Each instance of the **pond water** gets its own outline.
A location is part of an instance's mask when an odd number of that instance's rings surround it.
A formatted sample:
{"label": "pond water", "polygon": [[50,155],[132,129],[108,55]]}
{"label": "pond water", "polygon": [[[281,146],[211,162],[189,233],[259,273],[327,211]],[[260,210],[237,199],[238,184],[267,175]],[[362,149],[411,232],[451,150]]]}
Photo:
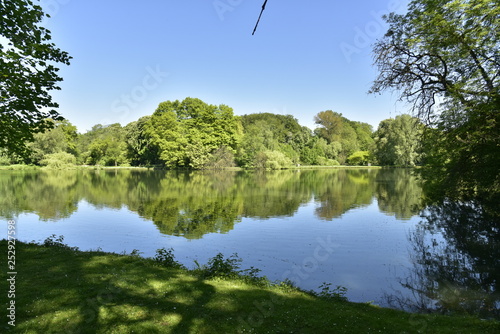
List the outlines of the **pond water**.
{"label": "pond water", "polygon": [[[303,289],[317,290],[322,283],[346,287],[348,300],[413,310],[456,308],[477,313],[486,309],[498,314],[499,305],[498,286],[499,268],[498,225],[487,218],[478,219],[478,208],[471,204],[451,202],[439,207],[421,208],[422,189],[411,169],[319,169],[269,172],[186,172],[131,170],[21,171],[0,171],[0,216],[2,220],[16,219],[19,240],[42,242],[51,235],[64,236],[64,243],[84,250],[99,249],[116,253],[139,251],[143,256],[152,257],[159,248],[173,248],[176,259],[190,268],[196,267],[194,261],[205,263],[219,252],[228,257],[235,253],[243,259],[242,268],[256,267],[271,280],[290,280]],[[474,226],[459,231],[455,215],[457,211],[463,219],[476,222]],[[473,252],[464,245],[472,239]]]}

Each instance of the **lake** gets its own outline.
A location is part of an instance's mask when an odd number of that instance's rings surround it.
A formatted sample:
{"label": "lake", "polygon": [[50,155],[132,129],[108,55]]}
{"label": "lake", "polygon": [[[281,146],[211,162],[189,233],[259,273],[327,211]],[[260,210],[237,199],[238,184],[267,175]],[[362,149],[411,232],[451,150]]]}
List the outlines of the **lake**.
{"label": "lake", "polygon": [[498,315],[499,250],[497,221],[478,215],[481,210],[473,204],[446,202],[441,206],[422,208],[421,201],[423,194],[419,181],[411,169],[337,169],[293,170],[268,172],[248,171],[156,171],[123,169],[51,171],[0,171],[0,215],[6,224],[9,219],[17,220],[18,240],[42,242],[51,235],[64,236],[64,243],[84,250],[97,249],[119,253],[139,252],[142,256],[153,257],[159,248],[173,248],[176,259],[191,269],[196,263],[205,263],[219,252],[228,257],[235,253],[243,259],[242,268],[256,267],[271,280],[290,280],[303,289],[318,290],[322,283],[346,287],[348,300],[358,302],[372,302],[379,305],[421,311],[432,308],[441,310],[456,309],[475,313],[489,310]]}

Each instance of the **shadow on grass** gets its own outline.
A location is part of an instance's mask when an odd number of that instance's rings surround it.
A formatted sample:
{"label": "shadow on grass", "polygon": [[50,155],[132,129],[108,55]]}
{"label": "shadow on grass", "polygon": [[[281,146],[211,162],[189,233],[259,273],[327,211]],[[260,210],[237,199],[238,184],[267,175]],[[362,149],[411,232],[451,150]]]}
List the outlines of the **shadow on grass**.
{"label": "shadow on grass", "polygon": [[[410,333],[430,330],[447,333],[474,332],[482,333],[495,332],[500,329],[498,322],[482,322],[477,319],[414,315],[394,310],[382,309],[367,305],[321,299],[290,288],[261,287],[236,279],[214,279],[206,280],[188,271],[159,267],[151,260],[133,256],[126,256],[96,252],[79,252],[66,247],[46,247],[38,245],[18,243],[16,247],[17,263],[16,300],[16,328],[1,327],[25,333],[187,333],[238,333],[243,332],[266,333],[356,333],[379,330],[388,333]],[[0,286],[4,292],[6,281],[1,280]],[[6,248],[6,241],[0,243],[2,251]],[[2,309],[7,304],[2,293]]]}

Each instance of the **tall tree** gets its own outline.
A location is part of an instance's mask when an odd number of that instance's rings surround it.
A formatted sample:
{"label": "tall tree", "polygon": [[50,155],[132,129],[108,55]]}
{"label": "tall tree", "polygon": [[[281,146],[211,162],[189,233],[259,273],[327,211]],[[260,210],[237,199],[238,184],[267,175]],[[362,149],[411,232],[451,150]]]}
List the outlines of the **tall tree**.
{"label": "tall tree", "polygon": [[147,132],[146,127],[152,116],[145,116],[136,121],[130,123],[125,127],[127,150],[127,156],[130,160],[132,165],[137,166],[160,164],[159,155],[159,150],[158,146],[154,144],[151,137]]}
{"label": "tall tree", "polygon": [[388,165],[415,166],[421,162],[422,148],[422,137],[424,129],[423,125],[418,118],[414,118],[407,114],[399,115],[394,119],[389,119],[382,121],[374,135],[375,141],[375,155],[380,164]]}
{"label": "tall tree", "polygon": [[320,127],[316,129],[317,134],[321,137],[325,138],[329,143],[336,141],[340,141],[342,134],[343,129],[343,125],[342,114],[340,114],[331,110],[327,110],[318,113],[314,118],[316,124],[320,125]]}
{"label": "tall tree", "polygon": [[433,177],[442,180],[441,189],[452,189],[457,196],[495,195],[499,200],[500,176],[498,167],[500,163],[500,54],[500,7],[497,0],[414,0],[409,3],[408,12],[403,15],[393,13],[386,17],[389,27],[385,35],[374,47],[375,61],[380,73],[372,86],[371,92],[377,93],[387,89],[399,90],[401,99],[411,103],[415,112],[420,118],[438,129],[436,143],[441,143],[440,158],[429,159],[444,168],[435,170],[444,172]]}
{"label": "tall tree", "polygon": [[61,120],[63,119],[55,109],[59,106],[52,99],[49,91],[61,89],[56,84],[63,79],[57,75],[58,68],[54,65],[58,63],[69,65],[71,57],[65,52],[60,50],[51,41],[51,32],[40,25],[45,16],[41,7],[28,0],[5,0],[0,2],[0,16],[2,20],[0,27],[0,96],[0,147],[6,148],[9,152],[27,156],[26,141],[33,141],[33,134],[42,132],[54,125],[46,119]]}
{"label": "tall tree", "polygon": [[152,139],[152,143],[159,146],[160,152],[160,157],[168,167],[179,167],[202,168],[209,162],[212,156],[219,148],[224,147],[234,150],[240,139],[241,133],[240,125],[234,116],[232,108],[225,105],[216,106],[207,104],[199,99],[189,97],[181,101],[167,101],[160,104],[148,123],[145,127],[148,134]]}

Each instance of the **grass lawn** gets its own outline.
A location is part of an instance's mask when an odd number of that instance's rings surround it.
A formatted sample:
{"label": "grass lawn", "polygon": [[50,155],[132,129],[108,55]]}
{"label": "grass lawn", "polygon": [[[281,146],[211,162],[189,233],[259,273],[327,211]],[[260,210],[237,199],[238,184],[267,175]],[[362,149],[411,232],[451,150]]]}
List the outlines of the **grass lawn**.
{"label": "grass lawn", "polygon": [[[3,265],[0,286],[1,315],[0,332],[31,333],[248,333],[489,333],[500,333],[500,322],[460,316],[420,315],[328,298],[321,298],[284,285],[257,284],[243,278],[208,278],[195,271],[161,266],[152,259],[146,259],[136,256],[112,254],[95,251],[81,252],[68,247],[39,245],[16,242],[15,327],[9,326],[7,314],[9,283],[5,277],[9,270]],[[7,241],[1,240],[0,246],[2,257],[7,258]]]}

